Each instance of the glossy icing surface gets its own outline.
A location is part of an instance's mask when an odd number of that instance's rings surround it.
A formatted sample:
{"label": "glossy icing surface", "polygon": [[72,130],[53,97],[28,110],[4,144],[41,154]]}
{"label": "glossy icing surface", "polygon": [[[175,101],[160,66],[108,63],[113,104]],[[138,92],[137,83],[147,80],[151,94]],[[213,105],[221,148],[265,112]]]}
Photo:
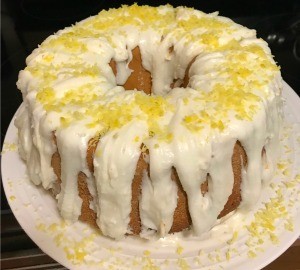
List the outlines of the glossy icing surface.
{"label": "glossy icing surface", "polygon": [[[80,171],[86,174],[89,190],[94,199],[90,206],[97,214],[97,223],[104,235],[118,239],[130,232],[129,219],[131,208],[131,184],[143,144],[149,151],[150,174],[144,174],[140,199],[140,216],[144,232],[149,228],[162,236],[168,233],[172,225],[174,211],[177,204],[177,187],[171,179],[171,170],[175,167],[188,198],[189,211],[192,219],[192,230],[195,235],[200,235],[213,227],[232,190],[233,178],[231,160],[234,144],[239,141],[247,153],[247,168],[243,169],[241,193],[242,197],[241,211],[251,209],[258,199],[263,185],[269,181],[273,174],[281,123],[281,75],[265,42],[256,38],[256,33],[214,13],[208,14],[188,8],[163,6],[157,8],[133,5],[102,12],[50,36],[27,59],[27,67],[20,73],[17,85],[22,92],[24,103],[16,121],[19,132],[20,154],[27,163],[29,176],[35,185],[42,184],[45,189],[55,188],[56,176],[51,165],[52,155],[58,150],[61,157],[61,190],[57,196],[59,210],[65,219],[76,221],[80,214],[82,201],[79,196],[77,186],[77,176]],[[152,73],[152,95],[134,89],[125,91],[121,85],[125,83],[131,72],[128,65],[132,58],[132,49],[140,47],[143,67]],[[94,175],[89,171],[86,156],[89,139],[100,137],[94,157]],[[189,83],[186,88],[180,87],[188,65],[195,59],[189,70]],[[208,192],[203,195],[199,187],[205,182],[209,173],[210,177]],[[116,63],[117,73],[116,77],[109,64],[112,58]],[[56,137],[57,147],[53,141],[53,131]],[[175,88],[170,87],[175,80]]]}

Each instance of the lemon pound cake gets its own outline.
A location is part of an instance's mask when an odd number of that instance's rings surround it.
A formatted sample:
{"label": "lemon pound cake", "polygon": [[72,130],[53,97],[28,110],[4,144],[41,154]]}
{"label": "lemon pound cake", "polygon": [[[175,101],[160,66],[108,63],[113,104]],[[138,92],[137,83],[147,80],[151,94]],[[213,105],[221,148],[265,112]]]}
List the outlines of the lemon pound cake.
{"label": "lemon pound cake", "polygon": [[166,6],[155,7],[132,5],[101,12],[47,38],[26,60],[27,67],[20,72],[17,85],[23,95],[23,102],[15,122],[18,129],[20,155],[26,163],[29,177],[33,183],[51,191],[56,199],[59,211],[63,218],[72,222],[81,220],[99,228],[104,235],[118,239],[130,234],[145,236],[151,234],[164,235],[189,229],[196,237],[210,230],[220,218],[235,210],[247,212],[257,203],[262,189],[274,174],[282,115],[281,97],[282,81],[279,69],[273,59],[266,42],[255,37],[257,33],[215,13],[207,14],[190,8]]}

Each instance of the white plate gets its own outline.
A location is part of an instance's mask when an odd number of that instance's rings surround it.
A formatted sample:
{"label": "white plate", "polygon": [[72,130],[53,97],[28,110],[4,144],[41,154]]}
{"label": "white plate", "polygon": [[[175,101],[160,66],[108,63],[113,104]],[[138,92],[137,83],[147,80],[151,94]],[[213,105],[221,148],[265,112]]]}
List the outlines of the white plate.
{"label": "white plate", "polygon": [[[282,141],[281,158],[278,164],[277,174],[271,186],[266,188],[257,207],[242,220],[238,219],[236,215],[231,216],[221,225],[215,227],[209,237],[201,240],[189,237],[185,240],[175,235],[156,241],[148,241],[130,237],[120,241],[115,241],[102,236],[85,224],[78,222],[74,224],[67,224],[61,220],[57,210],[55,201],[48,192],[31,184],[26,175],[26,169],[17,152],[17,131],[12,120],[6,135],[2,153],[2,176],[5,192],[12,210],[18,221],[25,231],[42,250],[67,268],[74,269],[197,269],[259,269],[270,263],[285,251],[297,238],[300,234],[300,109],[300,99],[288,85],[284,83],[285,113],[285,127]],[[231,226],[236,223],[240,223],[238,227]]]}

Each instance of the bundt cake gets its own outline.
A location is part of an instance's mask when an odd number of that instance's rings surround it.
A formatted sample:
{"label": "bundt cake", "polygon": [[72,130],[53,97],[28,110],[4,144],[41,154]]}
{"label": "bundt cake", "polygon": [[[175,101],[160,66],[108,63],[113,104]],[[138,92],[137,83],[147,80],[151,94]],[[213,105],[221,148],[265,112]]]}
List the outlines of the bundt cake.
{"label": "bundt cake", "polygon": [[264,183],[270,180],[274,173],[282,117],[281,92],[282,85],[280,71],[274,60],[266,43],[256,37],[256,33],[216,13],[206,14],[191,8],[166,6],[152,7],[133,5],[105,11],[58,32],[45,40],[26,60],[27,67],[20,72],[17,84],[23,95],[23,103],[15,121],[18,131],[20,156],[25,160],[29,177],[33,183],[53,192],[58,202],[58,208],[62,217],[73,222],[79,219],[99,228],[104,235],[117,239],[129,234],[144,236],[152,233],[161,236],[189,229],[195,235],[200,235],[210,230],[216,223],[217,219],[237,209],[249,211],[258,200]]}

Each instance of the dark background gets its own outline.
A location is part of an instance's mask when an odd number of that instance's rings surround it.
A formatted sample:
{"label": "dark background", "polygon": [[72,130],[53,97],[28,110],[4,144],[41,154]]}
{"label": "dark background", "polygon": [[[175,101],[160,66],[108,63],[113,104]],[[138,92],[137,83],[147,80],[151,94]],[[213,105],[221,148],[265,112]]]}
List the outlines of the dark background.
{"label": "dark background", "polygon": [[[147,4],[155,6],[168,3],[177,6],[183,5],[196,8],[205,12],[219,11],[222,16],[230,17],[236,22],[257,30],[257,35],[268,42],[276,61],[281,66],[283,79],[300,95],[300,0],[280,0],[222,1],[211,0],[207,1],[136,1],[123,1],[75,0],[71,1],[57,0],[2,0],[1,17],[1,116],[1,148],[7,128],[16,110],[22,102],[21,95],[16,86],[18,72],[25,67],[25,57],[48,36],[59,30],[91,15],[95,15],[102,9],[113,7],[118,7],[122,4],[131,4],[135,2],[139,4]],[[35,248],[33,244],[18,226],[9,208],[1,185],[2,192],[1,199],[1,217],[2,221],[1,240],[2,252],[15,250],[16,245],[10,244],[12,235],[19,235],[22,239],[22,248]]]}

